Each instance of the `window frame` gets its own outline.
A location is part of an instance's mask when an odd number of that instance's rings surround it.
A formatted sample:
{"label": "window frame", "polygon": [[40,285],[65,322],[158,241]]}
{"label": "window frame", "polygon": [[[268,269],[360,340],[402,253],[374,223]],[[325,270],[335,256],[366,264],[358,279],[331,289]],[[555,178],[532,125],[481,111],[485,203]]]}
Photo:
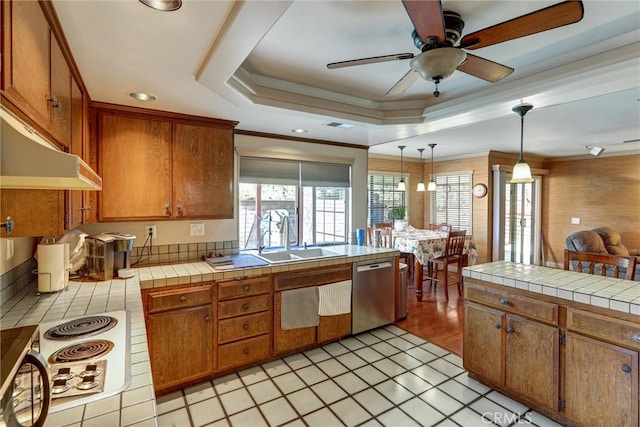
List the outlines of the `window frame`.
{"label": "window frame", "polygon": [[[375,176],[392,179],[391,191],[387,191],[392,194],[401,194],[401,199],[400,204],[405,205],[405,219],[409,220],[409,214],[408,210],[411,184],[410,183],[410,174],[404,173],[384,171],[373,171],[369,170],[367,173],[367,224],[370,226],[374,226],[373,209],[371,205],[372,199],[372,195],[380,192],[372,188],[371,178]],[[383,193],[382,202],[384,206],[384,210],[381,220],[374,222],[393,222],[388,219],[388,213],[393,207],[397,206],[395,199],[393,204],[390,205],[385,202],[390,198],[385,198]],[[403,176],[407,190],[403,191],[397,190],[397,184]]]}
{"label": "window frame", "polygon": [[[462,171],[454,171],[437,173],[432,176],[436,183],[436,191],[430,193],[430,213],[431,223],[436,223],[441,222],[452,226],[453,228],[466,230],[468,234],[473,234],[473,197],[472,193],[473,181],[473,170],[466,170]],[[458,178],[458,185],[468,185],[468,191],[458,191],[458,206],[457,211],[461,213],[462,195],[468,203],[469,209],[468,215],[469,221],[468,227],[461,225],[460,221],[453,223],[449,220],[449,208],[447,202],[446,213],[447,219],[443,222],[438,219],[438,213],[437,198],[439,191],[445,184],[439,184],[438,181],[444,177],[445,179],[454,178]],[[460,183],[460,177],[468,178],[468,182]],[[445,198],[448,199],[449,192],[446,192]],[[458,219],[464,215],[457,214]]]}

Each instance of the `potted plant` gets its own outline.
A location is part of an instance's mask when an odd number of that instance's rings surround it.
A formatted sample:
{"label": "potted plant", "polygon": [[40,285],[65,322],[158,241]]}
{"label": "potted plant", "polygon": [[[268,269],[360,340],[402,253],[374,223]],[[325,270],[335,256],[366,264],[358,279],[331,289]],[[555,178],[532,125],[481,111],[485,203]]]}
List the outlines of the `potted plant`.
{"label": "potted plant", "polygon": [[394,222],[394,229],[397,231],[403,231],[407,228],[406,211],[406,207],[403,205],[398,205],[391,208],[388,214],[388,218]]}

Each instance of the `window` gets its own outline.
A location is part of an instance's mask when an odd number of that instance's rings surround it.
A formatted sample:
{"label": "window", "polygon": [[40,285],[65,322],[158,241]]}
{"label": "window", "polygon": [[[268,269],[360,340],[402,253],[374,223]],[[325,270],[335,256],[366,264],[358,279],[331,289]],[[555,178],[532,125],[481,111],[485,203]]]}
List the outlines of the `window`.
{"label": "window", "polygon": [[458,172],[460,173],[440,174],[435,175],[436,187],[436,192],[432,193],[431,214],[432,222],[438,224],[447,224],[456,229],[466,230],[468,233],[472,233],[472,215],[471,188],[472,176],[471,172]]}
{"label": "window", "polygon": [[244,157],[240,157],[240,169],[239,200],[240,204],[239,223],[239,236],[241,249],[248,249],[281,247],[286,245],[285,238],[288,233],[290,245],[313,244],[346,244],[348,232],[350,171],[349,165]]}
{"label": "window", "polygon": [[[372,227],[375,223],[386,222],[392,222],[388,216],[390,209],[397,206],[407,206],[407,191],[397,191],[397,186],[400,179],[400,175],[394,174],[388,174],[376,173],[368,175],[368,224]],[[410,188],[408,177],[405,176],[406,188]]]}

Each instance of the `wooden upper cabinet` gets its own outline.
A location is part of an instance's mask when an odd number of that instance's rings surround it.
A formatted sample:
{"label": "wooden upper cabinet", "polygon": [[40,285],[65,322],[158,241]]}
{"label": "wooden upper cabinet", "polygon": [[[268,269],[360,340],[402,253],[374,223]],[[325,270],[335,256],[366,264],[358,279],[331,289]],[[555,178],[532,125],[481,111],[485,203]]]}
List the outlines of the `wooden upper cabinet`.
{"label": "wooden upper cabinet", "polygon": [[103,188],[99,195],[99,208],[98,219],[102,221],[170,218],[171,214],[171,137],[172,126],[171,121],[130,116],[107,112],[100,112],[99,117],[98,157],[99,161],[99,173],[103,180]]}
{"label": "wooden upper cabinet", "polygon": [[63,234],[63,216],[64,192],[57,190],[45,190],[1,189],[0,194],[0,203],[2,214],[2,223],[10,216],[14,222],[14,228],[12,234],[7,234],[5,227],[0,228],[0,237],[5,238],[43,236],[59,236]]}
{"label": "wooden upper cabinet", "polygon": [[227,127],[176,123],[173,150],[173,172],[174,218],[233,218],[233,128]]}
{"label": "wooden upper cabinet", "polygon": [[99,194],[98,221],[122,221],[176,219],[212,219],[233,218],[233,166],[234,162],[233,129],[236,123],[223,121],[190,120],[173,113],[158,113],[138,110],[133,108],[94,105],[98,118],[98,144],[99,173],[103,180],[103,189]]}
{"label": "wooden upper cabinet", "polygon": [[2,88],[10,99],[24,110],[27,115],[43,126],[49,125],[49,116],[50,80],[50,28],[38,1],[20,1],[8,2],[2,2],[3,14],[3,57],[2,65],[3,69]]}
{"label": "wooden upper cabinet", "polygon": [[51,34],[51,94],[48,101],[49,105],[51,131],[55,135],[57,140],[67,147],[69,146],[71,141],[72,101],[71,72],[64,56],[55,38]]}
{"label": "wooden upper cabinet", "polygon": [[[81,90],[75,80],[71,78],[71,100],[70,104],[71,116],[71,136],[69,152],[83,159],[88,163],[87,158],[89,153],[86,147],[88,140],[85,136],[86,130],[85,121],[85,101]],[[91,208],[87,202],[85,206],[85,198],[88,203],[88,192],[80,190],[72,190],[67,192],[66,210],[65,217],[65,228],[70,230],[86,222],[86,214]]]}

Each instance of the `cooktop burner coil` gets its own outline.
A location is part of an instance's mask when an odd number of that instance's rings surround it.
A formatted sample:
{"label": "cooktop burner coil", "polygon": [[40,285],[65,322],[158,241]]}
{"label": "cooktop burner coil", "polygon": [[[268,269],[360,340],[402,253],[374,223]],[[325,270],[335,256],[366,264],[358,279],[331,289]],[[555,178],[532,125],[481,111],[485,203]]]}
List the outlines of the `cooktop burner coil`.
{"label": "cooktop burner coil", "polygon": [[75,319],[65,323],[60,324],[51,328],[45,332],[44,336],[49,339],[56,340],[70,340],[78,337],[95,335],[95,334],[107,331],[112,328],[117,324],[117,319],[110,316],[106,316],[92,316]]}
{"label": "cooktop burner coil", "polygon": [[109,352],[114,346],[113,342],[106,340],[92,340],[71,345],[63,348],[57,351],[50,356],[50,361],[52,364],[59,363],[64,363],[80,361],[95,358],[103,355]]}

